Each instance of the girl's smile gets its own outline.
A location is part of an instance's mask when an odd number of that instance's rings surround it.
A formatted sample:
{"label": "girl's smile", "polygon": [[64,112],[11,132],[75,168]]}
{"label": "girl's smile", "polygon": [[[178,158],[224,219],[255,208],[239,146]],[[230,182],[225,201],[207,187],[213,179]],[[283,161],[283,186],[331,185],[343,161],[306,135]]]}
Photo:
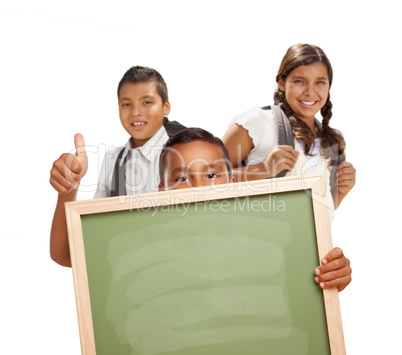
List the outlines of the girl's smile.
{"label": "girl's smile", "polygon": [[310,108],[314,106],[317,102],[318,101],[311,101],[313,102],[305,101],[300,101],[301,105],[302,105],[307,108]]}

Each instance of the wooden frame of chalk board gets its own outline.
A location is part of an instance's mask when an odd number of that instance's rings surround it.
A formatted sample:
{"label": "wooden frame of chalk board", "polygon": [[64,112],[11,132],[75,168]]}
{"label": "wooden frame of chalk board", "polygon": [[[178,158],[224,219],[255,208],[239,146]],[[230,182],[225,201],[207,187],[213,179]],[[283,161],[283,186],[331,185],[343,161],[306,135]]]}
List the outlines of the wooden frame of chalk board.
{"label": "wooden frame of chalk board", "polygon": [[[103,338],[114,332],[109,329],[96,335],[97,322],[103,323],[106,319],[114,316],[114,311],[104,318],[96,319],[95,307],[101,298],[101,293],[94,285],[92,289],[90,279],[102,279],[103,273],[101,267],[108,263],[109,247],[104,247],[103,255],[97,240],[99,233],[99,240],[108,238],[108,233],[112,234],[117,225],[109,228],[111,222],[100,223],[108,218],[120,218],[120,214],[124,213],[131,220],[135,221],[134,226],[142,219],[149,218],[152,224],[154,220],[149,215],[159,217],[168,214],[168,220],[174,220],[180,223],[187,223],[186,228],[190,228],[191,221],[185,222],[184,207],[191,206],[201,211],[209,211],[202,226],[209,225],[208,219],[217,218],[218,222],[227,226],[232,222],[224,222],[226,217],[225,212],[228,208],[237,209],[236,214],[232,214],[233,228],[238,229],[247,228],[247,219],[236,226],[236,220],[240,219],[246,209],[251,216],[255,216],[259,213],[250,212],[253,208],[265,206],[265,216],[270,216],[273,208],[272,201],[281,201],[291,206],[291,202],[284,200],[290,194],[291,201],[307,200],[307,207],[303,207],[302,211],[311,209],[311,220],[300,225],[311,224],[317,249],[308,268],[308,280],[312,280],[311,285],[306,280],[301,283],[314,292],[318,292],[322,302],[322,306],[318,305],[326,326],[325,336],[302,336],[298,338],[301,342],[297,345],[298,353],[315,353],[308,349],[310,338],[324,337],[329,354],[346,354],[345,349],[339,303],[338,293],[336,289],[327,289],[321,290],[314,282],[314,266],[318,265],[323,256],[332,249],[328,208],[324,177],[315,176],[300,178],[285,178],[215,186],[208,189],[204,188],[186,189],[145,194],[66,203],[66,212],[72,265],[81,344],[82,354],[101,354],[111,350],[104,350]],[[91,234],[86,226],[86,218],[95,218],[95,225],[99,225],[99,230],[94,235],[92,243],[87,235]],[[197,352],[193,347],[189,353],[196,354],[212,353],[210,348],[206,347]],[[100,307],[110,308],[110,295],[103,296],[105,302]],[[88,262],[91,247],[95,256],[92,267]],[[303,310],[316,307],[315,303],[297,306]],[[281,210],[280,218],[287,218],[287,205]],[[295,226],[297,236],[292,240],[298,240],[302,238],[298,232],[303,233],[299,227]],[[160,353],[155,350],[144,351],[145,345],[140,342],[144,348],[138,353]],[[310,316],[310,309],[305,317],[311,323],[316,323]],[[243,340],[247,347],[253,347],[255,342]],[[166,354],[175,354],[173,344],[172,348],[166,349]],[[196,239],[203,228],[196,226]],[[259,240],[252,240],[245,245],[258,244]],[[304,251],[294,255],[304,255],[307,249],[315,249],[305,247]],[[259,289],[268,289],[270,285],[261,285]],[[246,285],[245,290],[251,290],[253,285]],[[184,352],[177,351],[177,355],[188,353],[185,348]],[[164,239],[158,242],[161,246],[166,244]],[[235,343],[237,350],[241,345],[240,341]],[[254,329],[269,329],[269,327],[257,328],[254,323]],[[217,353],[228,350],[220,349],[218,345]],[[235,268],[237,264],[233,263],[229,269]],[[243,336],[248,329],[240,331]],[[111,280],[106,280],[105,284],[111,284]],[[149,344],[160,344],[160,340]],[[281,318],[294,319],[285,315]],[[285,274],[285,279],[282,283],[288,284]],[[136,353],[132,349],[126,353]],[[263,218],[258,224],[265,223]],[[289,309],[292,314],[297,310]],[[181,299],[180,303],[185,303],[185,299]],[[236,206],[237,201],[244,201]],[[299,294],[305,293],[303,289],[299,292]],[[166,229],[163,224],[160,230]],[[116,259],[124,259],[124,255]],[[287,346],[292,341],[286,341]],[[266,309],[267,314],[272,311]],[[258,353],[258,349],[251,352]],[[294,270],[299,269],[297,264]],[[199,211],[197,217],[202,215]],[[271,228],[268,224],[267,231]],[[259,247],[252,252],[257,252]],[[287,265],[287,270],[292,268]],[[236,326],[229,329],[235,330]],[[285,353],[290,353],[288,349]]]}

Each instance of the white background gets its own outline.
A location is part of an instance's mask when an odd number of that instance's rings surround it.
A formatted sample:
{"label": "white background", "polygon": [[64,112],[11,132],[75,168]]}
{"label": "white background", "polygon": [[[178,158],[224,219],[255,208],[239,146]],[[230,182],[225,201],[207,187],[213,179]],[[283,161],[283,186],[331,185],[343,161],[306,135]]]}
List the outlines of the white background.
{"label": "white background", "polygon": [[319,45],[330,58],[335,73],[331,96],[334,107],[331,125],[343,132],[347,143],[347,159],[357,167],[357,184],[338,210],[332,229],[334,245],[342,247],[352,263],[353,281],[340,297],[347,354],[395,354],[400,351],[401,319],[400,253],[401,247],[400,214],[400,191],[396,184],[400,174],[401,90],[401,20],[396,1],[339,1],[330,4],[324,1],[167,1],[68,1],[1,1],[0,7],[0,54],[1,180],[0,266],[1,270],[0,316],[1,331],[0,354],[80,354],[80,344],[71,269],[64,268],[51,261],[48,250],[50,225],[57,196],[48,182],[52,163],[61,153],[73,151],[73,133],[82,132],[88,145],[90,170],[84,180],[79,199],[92,198],[102,155],[107,146],[121,146],[127,138],[118,118],[116,87],[121,77],[131,65],[147,65],[160,71],[168,85],[172,109],[170,117],[188,126],[200,126],[221,137],[233,116],[253,106],[271,104],[276,72],[287,47],[302,42]]}

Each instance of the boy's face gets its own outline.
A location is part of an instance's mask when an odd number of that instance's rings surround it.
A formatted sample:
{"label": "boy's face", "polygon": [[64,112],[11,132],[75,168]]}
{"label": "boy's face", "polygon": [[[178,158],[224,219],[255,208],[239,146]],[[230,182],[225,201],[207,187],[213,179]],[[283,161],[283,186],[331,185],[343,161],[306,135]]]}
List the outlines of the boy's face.
{"label": "boy's face", "polygon": [[142,82],[138,83],[127,83],[122,86],[119,93],[119,112],[122,125],[132,138],[134,143],[134,148],[144,145],[161,127],[163,123],[163,117],[169,114],[170,110],[170,104],[168,100],[163,104],[160,96],[157,91],[155,83],[151,82]]}
{"label": "boy's face", "polygon": [[166,156],[164,174],[164,186],[160,185],[160,190],[168,190],[204,186],[222,184],[233,182],[234,178],[229,178],[229,173],[222,149],[217,145],[201,141],[195,141],[193,142],[180,144],[173,146]]}

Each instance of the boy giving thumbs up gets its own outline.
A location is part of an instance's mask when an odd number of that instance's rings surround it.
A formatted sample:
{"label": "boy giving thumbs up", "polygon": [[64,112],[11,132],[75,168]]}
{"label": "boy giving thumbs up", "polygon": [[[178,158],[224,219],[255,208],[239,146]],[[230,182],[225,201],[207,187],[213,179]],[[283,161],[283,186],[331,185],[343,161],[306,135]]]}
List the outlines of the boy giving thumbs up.
{"label": "boy giving thumbs up", "polygon": [[78,133],[74,137],[74,144],[77,152],[74,154],[65,153],[61,155],[59,159],[54,162],[51,173],[50,183],[55,189],[60,194],[66,195],[70,193],[76,194],[80,181],[87,172],[88,165],[88,161],[85,149],[85,142],[82,135]]}
{"label": "boy giving thumbs up", "polygon": [[[137,66],[129,69],[120,81],[117,89],[120,121],[130,137],[125,146],[116,150],[116,155],[105,157],[99,177],[95,198],[113,196],[115,184],[113,177],[118,174],[118,195],[142,193],[158,190],[159,178],[159,157],[163,146],[171,134],[185,127],[175,121],[169,121],[166,116],[170,113],[170,105],[166,83],[160,74],[152,68]],[[88,163],[83,136],[78,133],[75,137],[76,154],[63,154],[55,161],[51,170],[50,183],[59,194],[52,225],[50,239],[50,256],[56,262],[65,266],[71,266],[64,202],[75,200],[80,181],[87,171]],[[124,181],[120,184],[120,177],[124,177]]]}
{"label": "boy giving thumbs up", "polygon": [[50,183],[58,193],[58,198],[53,220],[51,231],[50,250],[51,258],[60,264],[66,266],[71,266],[67,230],[67,226],[64,206],[65,202],[73,201],[76,199],[79,183],[86,173],[88,168],[88,160],[85,148],[85,142],[82,134],[75,134],[74,141],[76,152],[75,154],[64,153],[53,164],[51,171]]}

